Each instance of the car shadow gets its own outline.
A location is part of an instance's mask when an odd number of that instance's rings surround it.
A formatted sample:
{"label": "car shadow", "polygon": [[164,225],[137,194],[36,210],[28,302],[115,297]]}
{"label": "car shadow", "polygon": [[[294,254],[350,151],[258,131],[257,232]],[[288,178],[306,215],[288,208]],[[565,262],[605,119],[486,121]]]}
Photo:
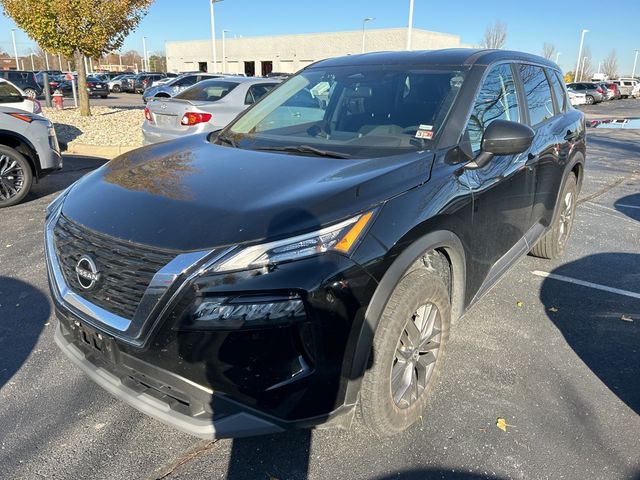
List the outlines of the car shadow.
{"label": "car shadow", "polygon": [[57,122],[53,122],[54,128],[58,139],[61,145],[63,144],[67,144],[79,137],[83,132],[78,128],[72,125]]}
{"label": "car shadow", "polygon": [[12,378],[32,352],[51,313],[51,307],[47,296],[34,286],[17,279],[4,276],[0,276],[0,388]]}
{"label": "car shadow", "polygon": [[617,200],[614,204],[614,208],[625,215],[634,220],[640,221],[640,193],[636,193],[634,194],[628,195]]}
{"label": "car shadow", "polygon": [[[544,280],[540,293],[541,300],[549,317],[563,335],[568,344],[597,377],[631,409],[640,415],[640,300],[638,287],[640,283],[640,255],[627,253],[598,253],[563,265],[553,270],[552,274],[615,288],[618,292],[605,291],[571,283],[549,277]],[[623,295],[630,291],[632,295]]]}

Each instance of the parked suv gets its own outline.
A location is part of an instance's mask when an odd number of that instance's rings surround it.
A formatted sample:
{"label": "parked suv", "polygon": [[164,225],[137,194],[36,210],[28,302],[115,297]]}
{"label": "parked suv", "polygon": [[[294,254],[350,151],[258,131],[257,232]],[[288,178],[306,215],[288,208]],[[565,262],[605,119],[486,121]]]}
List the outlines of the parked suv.
{"label": "parked suv", "polygon": [[32,98],[42,95],[42,87],[39,85],[33,72],[29,71],[5,70],[0,70],[0,78],[3,78],[9,81],[25,92],[26,95]]}
{"label": "parked suv", "polygon": [[51,122],[43,116],[14,108],[0,106],[0,208],[8,207],[21,202],[28,193],[34,180],[37,182],[49,173],[62,168],[62,159],[56,134]]}
{"label": "parked suv", "polygon": [[440,370],[446,379],[456,377],[442,363],[451,324],[493,286],[510,265],[528,252],[543,258],[561,257],[569,241],[585,160],[585,121],[582,113],[570,107],[557,65],[540,57],[512,51],[455,49],[437,51],[372,53],[325,60],[311,65],[269,93],[221,131],[156,144],[125,154],[81,179],[49,205],[45,230],[50,286],[59,320],[54,339],[71,361],[111,393],[156,418],[199,437],[228,437],[269,433],[321,424],[349,425],[356,412],[380,436],[400,432],[423,416],[428,394]]}
{"label": "parked suv", "polygon": [[133,81],[133,85],[134,93],[143,93],[147,88],[151,86],[154,81],[167,77],[165,74],[155,73],[139,73]]}

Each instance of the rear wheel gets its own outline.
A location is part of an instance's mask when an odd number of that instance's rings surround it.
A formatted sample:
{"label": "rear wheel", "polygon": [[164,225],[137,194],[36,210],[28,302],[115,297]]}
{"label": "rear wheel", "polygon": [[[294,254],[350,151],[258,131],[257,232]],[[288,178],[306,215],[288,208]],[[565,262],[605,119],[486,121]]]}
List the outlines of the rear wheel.
{"label": "rear wheel", "polygon": [[101,98],[104,99],[108,98],[108,95],[101,95]]}
{"label": "rear wheel", "polygon": [[31,98],[36,98],[37,96],[37,92],[32,88],[25,88],[24,91],[25,95]]}
{"label": "rear wheel", "polygon": [[11,206],[20,203],[28,193],[32,185],[33,177],[31,167],[25,157],[17,151],[11,148],[4,146],[0,146],[0,208]]}
{"label": "rear wheel", "polygon": [[566,182],[557,206],[553,222],[551,228],[534,246],[531,250],[532,255],[543,258],[550,259],[560,258],[563,255],[572,231],[573,221],[575,216],[575,212],[577,197],[577,181],[574,174],[570,174]]}
{"label": "rear wheel", "polygon": [[118,85],[114,85],[111,90],[112,90],[112,92],[116,93],[120,93],[121,89],[122,88]]}
{"label": "rear wheel", "polygon": [[591,105],[595,103],[595,100],[593,96],[589,95],[587,95],[586,98],[586,103],[589,105]]}
{"label": "rear wheel", "polygon": [[415,270],[404,277],[397,285],[383,313],[374,338],[371,367],[364,375],[361,392],[360,409],[364,423],[379,436],[387,436],[401,432],[414,423],[422,416],[428,399],[428,394],[436,380],[442,362],[443,348],[448,336],[450,320],[450,302],[447,289],[439,276],[424,270]]}

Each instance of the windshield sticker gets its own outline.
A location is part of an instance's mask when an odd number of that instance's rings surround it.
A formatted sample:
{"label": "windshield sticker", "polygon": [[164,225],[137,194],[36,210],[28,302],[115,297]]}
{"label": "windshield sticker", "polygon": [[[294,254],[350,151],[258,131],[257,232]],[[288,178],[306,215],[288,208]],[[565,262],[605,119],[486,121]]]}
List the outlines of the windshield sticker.
{"label": "windshield sticker", "polygon": [[433,126],[431,125],[425,125],[421,124],[418,129],[415,135],[416,138],[427,139],[432,139],[433,137],[433,130],[432,132]]}

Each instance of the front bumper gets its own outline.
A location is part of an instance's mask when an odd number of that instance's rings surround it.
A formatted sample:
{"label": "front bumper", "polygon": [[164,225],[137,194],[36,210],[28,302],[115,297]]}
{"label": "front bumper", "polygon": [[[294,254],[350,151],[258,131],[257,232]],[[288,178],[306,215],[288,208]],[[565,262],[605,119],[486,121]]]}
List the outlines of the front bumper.
{"label": "front bumper", "polygon": [[[364,270],[342,255],[328,254],[284,264],[268,273],[242,272],[193,278],[190,282],[177,275],[173,282],[184,282],[184,288],[174,285],[160,298],[159,306],[170,307],[152,310],[144,324],[136,325],[136,318],[128,325],[113,323],[113,316],[99,307],[90,305],[68,286],[61,275],[51,233],[52,219],[47,224],[46,247],[50,286],[60,325],[56,334],[56,342],[73,363],[109,392],[143,412],[178,429],[203,438],[236,437],[278,432],[286,429],[329,424],[342,425],[350,422],[355,406],[347,393],[354,379],[350,378],[354,331],[362,324],[366,307],[377,284]],[[294,291],[304,300],[307,317],[294,323],[193,331],[184,328],[182,322],[194,295],[237,296],[280,294]],[[158,311],[164,312],[158,316],[150,315]]]}

